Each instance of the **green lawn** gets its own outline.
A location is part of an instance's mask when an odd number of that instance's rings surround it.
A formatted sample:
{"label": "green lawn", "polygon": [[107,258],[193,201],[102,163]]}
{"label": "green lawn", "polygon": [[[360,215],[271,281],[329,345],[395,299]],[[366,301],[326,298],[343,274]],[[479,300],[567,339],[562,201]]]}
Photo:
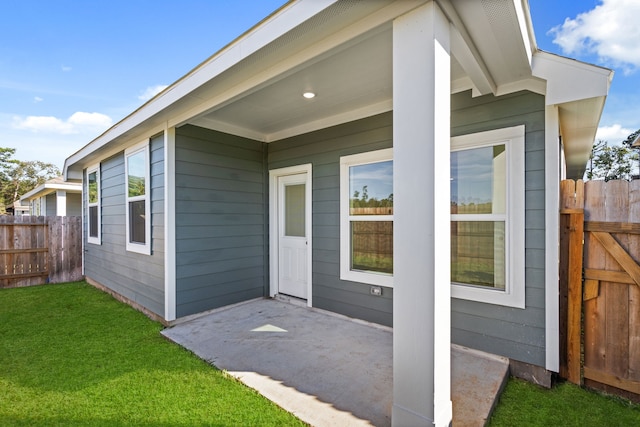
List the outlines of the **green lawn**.
{"label": "green lawn", "polygon": [[490,427],[517,426],[607,427],[640,426],[640,405],[632,404],[625,400],[584,389],[569,383],[559,383],[551,389],[546,389],[521,380],[511,378],[508,383],[502,395],[489,424]]}
{"label": "green lawn", "polygon": [[161,325],[83,282],[0,290],[0,425],[5,426],[259,426],[305,425],[301,421],[243,385],[225,375],[160,335]]}
{"label": "green lawn", "polygon": [[[80,283],[0,290],[0,426],[270,426],[305,425],[302,422],[246,387],[215,369],[180,347],[169,342],[160,335],[161,325],[81,281]],[[488,425],[492,427],[511,426],[640,426],[640,406],[564,383],[547,390],[517,379],[511,378]]]}

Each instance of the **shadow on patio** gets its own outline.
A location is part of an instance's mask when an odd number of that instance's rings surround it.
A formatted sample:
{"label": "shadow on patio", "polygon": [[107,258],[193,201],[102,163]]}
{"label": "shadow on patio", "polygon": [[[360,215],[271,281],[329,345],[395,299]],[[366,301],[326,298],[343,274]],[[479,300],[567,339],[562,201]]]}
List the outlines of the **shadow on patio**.
{"label": "shadow on patio", "polygon": [[[252,301],[218,310],[204,316],[180,323],[162,332],[166,337],[192,351],[204,360],[229,373],[312,426],[390,426],[393,394],[392,375],[393,370],[392,359],[393,340],[392,329],[347,318],[326,312],[276,300],[265,299]],[[483,426],[508,375],[508,363],[507,359],[452,345],[452,380],[453,426]]]}

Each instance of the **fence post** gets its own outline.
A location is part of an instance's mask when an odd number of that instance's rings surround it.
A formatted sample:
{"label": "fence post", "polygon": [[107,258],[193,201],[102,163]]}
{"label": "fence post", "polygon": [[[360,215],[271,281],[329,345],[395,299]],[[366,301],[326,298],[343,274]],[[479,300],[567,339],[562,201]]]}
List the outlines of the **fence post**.
{"label": "fence post", "polygon": [[567,302],[567,378],[571,383],[581,384],[581,333],[582,293],[583,247],[584,211],[580,209],[565,209],[560,212],[569,217],[565,223],[568,230],[567,283],[568,285]]}

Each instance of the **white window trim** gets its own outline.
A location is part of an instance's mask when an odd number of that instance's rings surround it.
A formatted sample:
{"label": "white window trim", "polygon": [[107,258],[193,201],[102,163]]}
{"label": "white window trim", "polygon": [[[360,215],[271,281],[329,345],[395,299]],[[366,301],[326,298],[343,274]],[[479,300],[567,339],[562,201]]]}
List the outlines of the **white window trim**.
{"label": "white window trim", "polygon": [[[351,262],[350,257],[351,251],[349,201],[350,197],[349,178],[349,167],[364,164],[374,163],[393,160],[393,149],[390,148],[340,157],[340,279],[380,286],[393,287],[393,275],[391,274],[359,271],[351,270],[350,266]],[[387,221],[393,221],[393,215],[382,215],[376,220]]]}
{"label": "white window trim", "polygon": [[492,289],[453,283],[451,285],[451,297],[456,298],[525,309],[525,152],[524,148],[525,136],[525,125],[512,127],[466,135],[451,138],[451,152],[456,151],[504,143],[507,151],[507,198],[505,231],[507,235],[505,243],[505,252],[506,282],[504,290]]}
{"label": "white window trim", "polygon": [[[86,173],[87,185],[87,242],[92,244],[101,245],[101,186],[100,165],[99,163],[88,168]],[[96,172],[97,192],[97,203],[91,203],[89,197],[89,174]],[[97,237],[90,236],[90,208],[96,206],[97,206],[97,230],[98,232]]]}
{"label": "white window trim", "polygon": [[[151,253],[151,219],[150,196],[151,191],[150,170],[150,160],[149,139],[126,149],[125,152],[125,180],[124,184],[125,198],[125,205],[126,249],[127,251],[150,255]],[[128,197],[128,161],[130,156],[140,153],[145,152],[145,196]],[[139,201],[145,200],[145,244],[130,242],[129,202]]]}

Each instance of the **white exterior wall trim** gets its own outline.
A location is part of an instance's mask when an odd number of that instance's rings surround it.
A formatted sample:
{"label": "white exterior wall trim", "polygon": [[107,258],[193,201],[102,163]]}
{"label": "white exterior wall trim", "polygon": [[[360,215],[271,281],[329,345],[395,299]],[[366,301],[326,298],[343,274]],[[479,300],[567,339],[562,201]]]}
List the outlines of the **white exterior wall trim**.
{"label": "white exterior wall trim", "polygon": [[177,285],[176,280],[176,222],[175,218],[176,212],[175,189],[175,128],[171,127],[167,127],[164,132],[164,231],[165,235],[164,244],[165,259],[164,260],[164,317],[166,321],[172,321],[176,319],[176,289]]}
{"label": "white exterior wall trim", "polygon": [[559,117],[558,108],[554,106],[547,106],[545,110],[545,347],[546,353],[545,366],[548,371],[559,372],[559,244],[559,188],[561,176],[559,129]]}

